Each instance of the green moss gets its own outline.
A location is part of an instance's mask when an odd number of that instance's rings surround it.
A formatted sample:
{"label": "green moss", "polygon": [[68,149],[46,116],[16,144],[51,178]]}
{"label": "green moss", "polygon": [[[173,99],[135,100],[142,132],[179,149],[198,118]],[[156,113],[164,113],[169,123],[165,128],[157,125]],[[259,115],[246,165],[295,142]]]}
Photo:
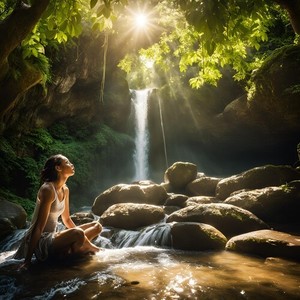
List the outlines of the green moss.
{"label": "green moss", "polygon": [[[300,61],[300,45],[287,45],[273,51],[265,60],[259,69],[254,73],[249,86],[248,93],[248,99],[252,100],[256,94],[264,93],[263,94],[273,95],[275,87],[271,81],[265,79],[270,78],[275,75],[280,71],[281,71],[283,66],[288,63],[291,70],[293,68],[298,69]],[[299,86],[298,84],[286,88],[283,93],[287,95],[292,94],[299,94]]]}
{"label": "green moss", "polygon": [[[125,164],[123,157],[127,155],[122,149],[130,149],[127,151],[132,151],[130,147],[131,138],[125,134],[119,133],[104,125],[94,125],[84,126],[73,120],[58,122],[48,129],[42,128],[35,129],[22,135],[7,134],[6,137],[0,137],[0,167],[2,171],[0,182],[0,187],[4,190],[9,191],[9,195],[4,193],[3,196],[15,199],[26,209],[30,211],[31,201],[35,202],[36,194],[40,185],[40,172],[47,158],[55,154],[60,153],[66,156],[74,163],[76,170],[75,176],[68,181],[68,185],[71,191],[72,199],[88,197],[90,202],[93,200],[94,195],[98,194],[105,182],[105,177],[113,177],[117,178],[117,174],[111,174],[113,171],[112,164],[121,163],[123,169]],[[29,208],[27,208],[27,201],[29,201]]]}
{"label": "green moss", "polygon": [[20,197],[19,197],[13,194],[9,191],[0,189],[0,197],[4,199],[19,205],[23,207],[27,214],[27,218],[30,220],[32,216],[35,206],[35,201],[30,201],[32,200]]}

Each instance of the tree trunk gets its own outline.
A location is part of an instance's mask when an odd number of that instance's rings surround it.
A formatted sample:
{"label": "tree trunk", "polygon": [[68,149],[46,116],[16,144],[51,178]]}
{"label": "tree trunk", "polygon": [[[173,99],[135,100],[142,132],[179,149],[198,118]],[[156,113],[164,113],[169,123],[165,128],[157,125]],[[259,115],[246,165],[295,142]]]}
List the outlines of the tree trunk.
{"label": "tree trunk", "polygon": [[5,79],[1,82],[0,87],[0,118],[12,107],[17,99],[32,87],[39,83],[42,79],[42,75],[40,71],[36,69],[32,66],[25,64],[20,71],[21,73],[19,78],[15,79],[11,77]]}
{"label": "tree trunk", "polygon": [[[8,57],[10,54],[26,37],[30,33],[41,17],[43,13],[47,8],[50,0],[35,0],[31,6],[24,5],[20,0],[14,10],[0,25],[0,102],[0,118],[13,103],[18,95],[16,92],[23,92],[33,85],[31,83],[27,88],[23,85],[28,80],[21,78],[17,79],[23,83],[18,84],[14,79],[4,79],[9,69],[8,61]],[[7,88],[12,87],[13,91],[9,92]],[[28,76],[28,70],[24,73]],[[32,82],[38,82],[35,78]],[[35,73],[32,77],[36,77]],[[14,82],[15,85],[11,86]],[[15,98],[12,96],[15,95]]]}
{"label": "tree trunk", "polygon": [[[20,0],[13,12],[0,24],[0,43],[1,47],[0,52],[0,75],[4,76],[3,72],[3,68],[7,62],[7,58],[12,51],[21,43],[32,30],[41,17],[43,13],[46,9],[50,1],[51,0],[37,0],[33,2],[32,7],[24,6]],[[0,80],[4,77],[0,78]]]}
{"label": "tree trunk", "polygon": [[273,0],[277,3],[283,8],[286,9],[289,15],[290,21],[295,33],[300,34],[300,1],[298,0]]}

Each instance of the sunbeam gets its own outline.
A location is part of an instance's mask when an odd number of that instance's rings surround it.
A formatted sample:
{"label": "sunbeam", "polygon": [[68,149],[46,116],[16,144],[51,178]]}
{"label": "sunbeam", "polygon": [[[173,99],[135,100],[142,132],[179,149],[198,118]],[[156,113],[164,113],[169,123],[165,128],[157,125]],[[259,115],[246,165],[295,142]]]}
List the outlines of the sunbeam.
{"label": "sunbeam", "polygon": [[135,16],[135,25],[139,28],[146,28],[148,24],[148,18],[146,14],[142,13],[137,13]]}

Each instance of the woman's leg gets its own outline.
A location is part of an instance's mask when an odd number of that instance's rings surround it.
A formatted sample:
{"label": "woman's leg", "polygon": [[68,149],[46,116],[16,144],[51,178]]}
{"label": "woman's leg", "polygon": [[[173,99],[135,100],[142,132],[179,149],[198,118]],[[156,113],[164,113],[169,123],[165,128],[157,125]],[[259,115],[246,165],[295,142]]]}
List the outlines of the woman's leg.
{"label": "woman's leg", "polygon": [[85,237],[84,230],[83,230],[79,228],[71,228],[57,233],[54,238],[51,247],[51,252],[59,254],[66,254],[71,252],[74,253],[78,252],[83,245],[85,241]]}
{"label": "woman's leg", "polygon": [[100,223],[97,221],[93,221],[95,222],[86,223],[79,226],[78,227],[84,230],[85,235],[90,241],[97,237],[101,232],[102,231],[102,227]]}
{"label": "woman's leg", "polygon": [[77,227],[69,229],[59,232],[54,238],[51,248],[51,252],[61,257],[71,253],[76,254],[74,253],[83,254],[90,252],[94,253],[99,251],[99,247],[95,246],[90,242],[83,229]]}

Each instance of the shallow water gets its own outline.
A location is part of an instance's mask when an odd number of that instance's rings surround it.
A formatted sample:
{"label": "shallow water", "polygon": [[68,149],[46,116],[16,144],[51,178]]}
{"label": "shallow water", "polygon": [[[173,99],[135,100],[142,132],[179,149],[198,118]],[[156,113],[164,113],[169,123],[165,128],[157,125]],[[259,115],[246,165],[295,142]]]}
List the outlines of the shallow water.
{"label": "shallow water", "polygon": [[0,253],[0,295],[3,295],[1,299],[120,299],[158,299],[162,300],[173,299],[300,299],[300,263],[279,259],[265,259],[242,255],[226,251],[218,252],[190,252],[139,246],[133,248],[111,249],[104,249],[97,255],[74,262],[66,261],[60,265],[34,264],[30,272],[19,273],[15,270],[19,262],[11,259],[4,259],[14,252],[11,251]]}

